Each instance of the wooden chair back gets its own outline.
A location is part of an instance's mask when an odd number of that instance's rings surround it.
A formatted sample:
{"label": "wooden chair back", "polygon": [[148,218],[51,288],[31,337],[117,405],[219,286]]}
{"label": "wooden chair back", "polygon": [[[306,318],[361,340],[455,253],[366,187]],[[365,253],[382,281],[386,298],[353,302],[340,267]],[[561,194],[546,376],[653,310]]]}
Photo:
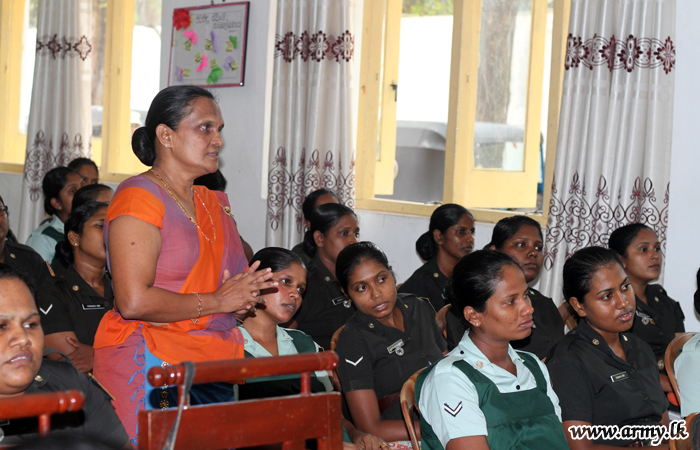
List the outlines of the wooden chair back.
{"label": "wooden chair back", "polygon": [[685,428],[688,435],[688,439],[669,439],[669,446],[670,450],[692,450],[691,430],[691,426],[693,421],[699,413],[691,413],[685,420]]}
{"label": "wooden chair back", "polygon": [[436,314],[435,320],[436,320],[438,327],[442,333],[445,338],[447,338],[446,331],[446,315],[452,304],[447,304],[439,310]]}
{"label": "wooden chair back", "polygon": [[403,415],[414,450],[420,450],[419,442],[414,428],[413,415],[413,407],[419,412],[418,406],[415,402],[415,385],[417,377],[423,369],[420,369],[409,378],[404,384],[401,390],[400,397],[400,402]]}
{"label": "wooden chair back", "polygon": [[565,325],[569,331],[573,330],[578,324],[577,319],[577,315],[573,309],[566,300],[559,305],[558,310],[562,318]]}
{"label": "wooden chair back", "polygon": [[337,329],[335,333],[333,335],[330,344],[330,350],[334,351],[336,349],[339,336],[343,329],[344,329],[345,325],[342,325],[341,327]]}
{"label": "wooden chair back", "polygon": [[681,399],[677,382],[675,375],[674,366],[675,361],[686,342],[693,336],[695,335],[695,332],[686,332],[676,337],[669,343],[664,356],[664,365],[675,395],[680,406]]}
{"label": "wooden chair back", "polygon": [[39,421],[39,434],[46,437],[50,431],[50,415],[68,412],[75,412],[81,410],[84,404],[85,400],[83,393],[77,390],[70,390],[63,392],[56,392],[36,394],[30,394],[17,397],[0,400],[0,420],[8,420],[33,417],[38,417]]}
{"label": "wooden chair back", "polygon": [[[217,382],[221,381],[235,383],[244,379],[301,373],[301,391],[299,395],[196,406],[188,406],[183,410],[174,449],[202,449],[240,448],[283,443],[282,450],[303,450],[307,439],[317,439],[319,450],[333,450],[342,448],[341,403],[340,392],[329,392],[310,394],[311,374],[318,370],[329,370],[337,367],[338,357],[333,351],[277,357],[242,359],[195,364],[194,384]],[[139,413],[139,445],[141,449],[148,450],[162,449],[178,413],[177,408],[162,410],[144,410]],[[148,374],[148,382],[155,387],[178,385],[180,390],[185,378],[185,367],[181,364],[172,366],[151,368]]]}

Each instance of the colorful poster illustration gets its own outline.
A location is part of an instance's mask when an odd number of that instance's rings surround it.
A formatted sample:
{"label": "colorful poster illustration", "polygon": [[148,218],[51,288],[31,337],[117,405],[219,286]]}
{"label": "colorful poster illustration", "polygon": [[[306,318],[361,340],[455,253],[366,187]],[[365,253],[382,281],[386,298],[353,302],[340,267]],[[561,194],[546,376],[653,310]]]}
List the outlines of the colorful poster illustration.
{"label": "colorful poster illustration", "polygon": [[172,42],[168,85],[189,84],[205,87],[241,86],[244,84],[245,54],[247,43],[247,34],[249,1],[228,4],[174,9],[173,17]]}

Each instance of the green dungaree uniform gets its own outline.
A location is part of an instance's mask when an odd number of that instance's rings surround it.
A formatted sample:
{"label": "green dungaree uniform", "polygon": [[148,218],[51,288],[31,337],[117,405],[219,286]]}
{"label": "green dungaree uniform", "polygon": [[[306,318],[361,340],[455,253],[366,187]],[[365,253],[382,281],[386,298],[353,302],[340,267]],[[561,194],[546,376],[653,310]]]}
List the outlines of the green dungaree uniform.
{"label": "green dungaree uniform", "polygon": [[[452,363],[475,385],[479,398],[479,406],[485,417],[488,431],[487,442],[492,450],[522,450],[529,449],[568,450],[569,446],[564,435],[562,427],[550,399],[547,395],[547,383],[535,359],[529,354],[518,352],[526,366],[535,377],[537,384],[537,388],[519,392],[501,393],[492,381],[462,360]],[[428,423],[421,415],[422,449],[427,450],[445,450]],[[435,365],[431,365],[419,375],[416,382],[416,403],[418,403],[423,382]]]}

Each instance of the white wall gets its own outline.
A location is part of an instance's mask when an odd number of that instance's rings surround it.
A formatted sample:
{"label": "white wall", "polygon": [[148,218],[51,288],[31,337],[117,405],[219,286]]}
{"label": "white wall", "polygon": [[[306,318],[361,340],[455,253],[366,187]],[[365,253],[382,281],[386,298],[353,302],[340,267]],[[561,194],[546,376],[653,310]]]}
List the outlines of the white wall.
{"label": "white wall", "polygon": [[[266,202],[261,198],[260,191],[263,163],[263,158],[267,153],[269,126],[270,78],[274,43],[270,41],[270,29],[274,30],[275,22],[269,17],[276,12],[276,0],[250,0],[244,86],[212,89],[219,102],[226,125],[222,133],[224,145],[220,158],[221,169],[228,182],[227,189],[240,234],[255,250],[264,247],[266,208]],[[211,0],[163,0],[163,17],[162,21],[163,37],[161,60],[161,87],[167,86],[173,10],[177,8],[211,4]]]}
{"label": "white wall", "polygon": [[700,17],[700,3],[696,0],[677,0],[676,45],[675,93],[674,103],[673,148],[671,163],[671,176],[667,249],[664,285],[670,296],[679,301],[686,316],[685,326],[688,331],[700,331],[700,321],[693,308],[693,294],[696,289],[695,273],[700,265],[700,239],[697,235],[699,230],[700,218],[700,161],[698,153],[697,112],[700,101],[700,90],[697,83],[697,75],[700,71],[700,61],[696,58],[697,49],[700,44],[700,29],[695,18]]}

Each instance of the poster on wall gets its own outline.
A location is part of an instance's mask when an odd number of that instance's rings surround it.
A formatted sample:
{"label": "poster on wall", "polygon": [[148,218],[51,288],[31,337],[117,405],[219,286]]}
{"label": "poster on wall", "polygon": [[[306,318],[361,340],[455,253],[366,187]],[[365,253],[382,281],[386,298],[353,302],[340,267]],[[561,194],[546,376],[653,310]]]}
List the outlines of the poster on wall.
{"label": "poster on wall", "polygon": [[204,87],[216,87],[243,86],[244,81],[248,20],[249,2],[234,3],[174,9],[173,17],[172,42],[168,82],[168,86],[188,84]]}

